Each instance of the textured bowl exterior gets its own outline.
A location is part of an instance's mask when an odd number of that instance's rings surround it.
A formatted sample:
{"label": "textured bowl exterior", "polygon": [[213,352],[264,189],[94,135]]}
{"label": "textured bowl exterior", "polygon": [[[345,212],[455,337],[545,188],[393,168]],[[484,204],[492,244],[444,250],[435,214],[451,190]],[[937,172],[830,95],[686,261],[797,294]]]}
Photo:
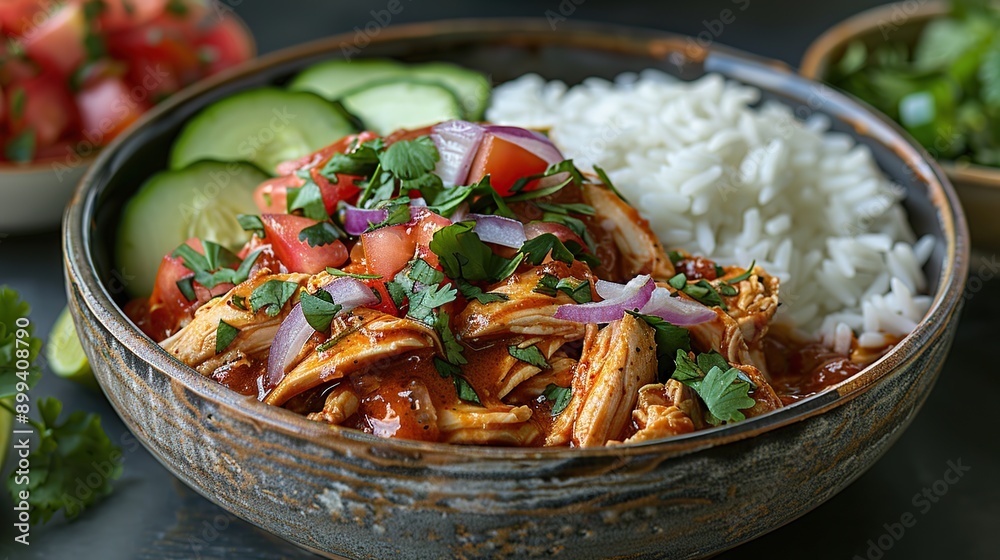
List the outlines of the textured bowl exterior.
{"label": "textured bowl exterior", "polygon": [[[939,233],[937,289],[929,316],[889,354],[855,377],[809,400],[735,425],[636,446],[580,450],[478,448],[378,439],[355,431],[326,426],[240,396],[173,360],[122,315],[94,247],[108,183],[140,138],[121,138],[103,154],[82,182],[63,224],[69,305],[97,378],[112,404],[139,440],[178,478],[225,509],[285,539],[329,557],[374,558],[469,558],[551,554],[563,557],[693,558],[731,548],[792,520],[825,501],[864,472],[903,432],[929,394],[954,336],[968,262],[968,234],[953,191],[925,153],[903,140],[897,129],[836,93],[817,106],[846,121],[897,156],[926,189],[912,192]],[[688,48],[681,38],[647,31],[578,24],[552,34],[544,21],[473,21],[393,27],[379,36],[384,52],[404,51],[417,41],[433,55],[433,45],[460,34],[528,50],[550,43],[619,51],[665,60]],[[796,99],[804,99],[816,86],[774,65],[747,56],[703,51],[685,61]],[[214,88],[239,89],[243,76],[235,75],[195,90],[148,116],[136,130],[157,128],[174,111]],[[343,37],[262,61],[256,75],[337,52]]]}
{"label": "textured bowl exterior", "polygon": [[[884,33],[891,33],[888,37],[910,42],[916,38],[919,30],[930,21],[948,14],[950,9],[947,3],[938,1],[928,1],[917,4],[902,2],[872,9],[857,15],[831,28],[812,43],[803,58],[800,72],[806,78],[823,81],[827,76],[830,65],[839,59],[847,45],[853,40],[859,39],[869,44],[885,41]],[[1000,168],[957,162],[942,162],[942,167],[955,188],[961,202],[969,224],[973,242],[978,246],[1000,247],[1000,221],[995,219],[995,210],[1000,204]]]}

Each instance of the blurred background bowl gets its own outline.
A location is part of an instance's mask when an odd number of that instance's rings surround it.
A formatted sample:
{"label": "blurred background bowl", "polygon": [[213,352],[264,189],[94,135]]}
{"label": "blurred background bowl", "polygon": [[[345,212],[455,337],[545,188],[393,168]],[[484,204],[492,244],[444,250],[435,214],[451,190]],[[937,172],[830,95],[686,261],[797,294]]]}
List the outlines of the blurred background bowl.
{"label": "blurred background bowl", "polygon": [[26,164],[22,165],[5,163],[0,166],[0,233],[9,234],[19,234],[54,229],[60,223],[66,203],[70,198],[77,184],[92,161],[92,157],[83,159],[73,165],[65,165],[59,160]]}
{"label": "blurred background bowl", "polygon": [[[826,31],[810,45],[800,65],[800,73],[808,78],[823,82],[829,77],[832,69],[845,53],[848,45],[854,41],[859,41],[870,48],[886,41],[886,30],[891,30],[892,40],[911,46],[917,41],[926,25],[933,20],[947,16],[951,12],[948,2],[934,1],[905,1],[870,9],[848,19]],[[973,244],[979,247],[1000,247],[1000,221],[995,217],[1000,209],[1000,168],[962,162],[940,161],[942,167],[956,189],[968,221]]]}

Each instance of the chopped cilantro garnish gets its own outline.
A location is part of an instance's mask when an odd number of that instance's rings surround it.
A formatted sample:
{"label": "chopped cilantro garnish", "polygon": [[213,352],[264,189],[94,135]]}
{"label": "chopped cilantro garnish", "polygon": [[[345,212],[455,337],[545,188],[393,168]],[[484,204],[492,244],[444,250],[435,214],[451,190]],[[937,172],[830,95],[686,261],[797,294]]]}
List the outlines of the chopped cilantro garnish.
{"label": "chopped cilantro garnish", "polygon": [[283,307],[300,287],[297,283],[272,279],[257,287],[251,294],[250,299],[251,310],[254,314],[263,309],[268,316],[274,317],[280,314]]}
{"label": "chopped cilantro garnish", "polygon": [[381,279],[382,275],[370,274],[366,274],[348,273],[328,266],[325,271],[332,276],[341,277],[349,277],[362,280]]}
{"label": "chopped cilantro garnish", "polygon": [[331,295],[327,292],[323,290],[318,290],[315,294],[311,294],[305,291],[303,291],[300,297],[300,303],[302,311],[309,325],[318,332],[324,333],[328,331],[335,316],[341,311],[342,305],[335,303]]}
{"label": "chopped cilantro garnish", "polygon": [[[737,368],[731,368],[723,359],[724,367],[719,366],[721,357],[699,358],[696,364],[684,350],[678,350],[676,357],[673,378],[692,388],[704,402],[709,413],[705,418],[711,425],[716,425],[744,420],[746,416],[740,411],[755,406],[755,401],[748,396],[751,385]],[[707,372],[701,365],[710,366]]]}
{"label": "chopped cilantro garnish", "polygon": [[371,176],[379,165],[378,152],[384,148],[384,139],[378,138],[360,144],[348,153],[334,153],[319,173],[336,184],[337,174],[341,174],[366,177]]}
{"label": "chopped cilantro garnish", "polygon": [[456,282],[459,292],[468,299],[474,299],[481,304],[487,304],[499,301],[506,301],[510,298],[505,294],[489,292],[485,292],[480,288],[464,280],[457,280]]}
{"label": "chopped cilantro garnish", "polygon": [[558,416],[568,405],[572,396],[572,389],[568,387],[563,387],[550,383],[543,391],[542,396],[548,401],[552,402],[551,416]]}
{"label": "chopped cilantro garnish", "polygon": [[312,178],[311,169],[301,169],[295,174],[306,182],[299,188],[286,188],[288,214],[301,209],[304,217],[319,221],[326,221],[329,217],[319,187]]}
{"label": "chopped cilantro garnish", "polygon": [[264,225],[259,215],[237,214],[237,220],[239,224],[244,230],[255,234],[260,238],[264,238]]}
{"label": "chopped cilantro garnish", "polygon": [[656,353],[660,380],[669,379],[675,367],[674,358],[679,349],[686,352],[691,350],[690,343],[690,335],[688,330],[677,326],[657,316],[643,314],[633,311],[625,311],[637,318],[641,319],[654,329],[654,338],[656,345]]}
{"label": "chopped cilantro garnish", "polygon": [[193,275],[181,278],[175,282],[175,283],[179,290],[188,302],[197,300],[197,295],[193,285],[194,277]]}
{"label": "chopped cilantro garnish", "polygon": [[443,281],[445,277],[444,273],[432,267],[425,261],[425,260],[417,258],[411,262],[411,268],[407,275],[411,279],[426,285],[432,285],[437,284]]}
{"label": "chopped cilantro garnish", "polygon": [[573,213],[591,216],[595,215],[595,209],[589,205],[581,203],[550,203],[536,202],[535,204],[544,211],[559,214],[566,214]]}
{"label": "chopped cilantro garnish", "polygon": [[347,236],[347,235],[332,223],[328,221],[322,221],[310,226],[302,229],[298,236],[299,240],[305,242],[311,247],[327,245]]}
{"label": "chopped cilantro garnish", "polygon": [[573,260],[579,260],[591,266],[599,266],[600,262],[594,255],[587,253],[579,243],[571,240],[564,243],[551,233],[545,233],[526,241],[520,249],[520,254],[525,255],[525,260],[535,266],[541,265],[547,255],[551,254],[552,259],[572,265]]}
{"label": "chopped cilantro garnish", "polygon": [[402,224],[409,222],[411,218],[409,199],[398,198],[394,200],[401,202],[386,205],[387,213],[386,219],[377,223],[369,223],[369,228],[365,231],[371,231],[388,226]]}
{"label": "chopped cilantro garnish", "polygon": [[669,251],[667,254],[672,264],[676,265],[679,262],[685,258],[683,254],[677,251]]}
{"label": "chopped cilantro garnish", "polygon": [[230,300],[233,306],[241,310],[245,311],[247,310],[246,301],[246,297],[238,295],[233,295]]}
{"label": "chopped cilantro garnish", "polygon": [[[584,180],[582,173],[577,169],[571,160],[565,160],[549,166],[544,172],[520,178],[512,185],[509,191],[513,195],[506,198],[508,202],[514,202],[528,200],[541,197],[556,192],[571,183],[578,185],[582,184]],[[568,173],[567,179],[553,186],[524,193],[520,192],[533,181],[561,173]]]}
{"label": "chopped cilantro garnish", "polygon": [[606,173],[601,167],[594,165],[593,168],[595,172],[599,177],[602,183],[610,190],[616,195],[624,202],[628,203],[628,201],[614,185]]}
{"label": "chopped cilantro garnish", "polygon": [[450,364],[461,365],[468,363],[463,354],[464,348],[457,340],[450,327],[450,315],[441,309],[437,314],[435,320],[434,327],[440,338],[445,353],[445,357]]}
{"label": "chopped cilantro garnish", "polygon": [[[193,280],[209,289],[224,283],[239,284],[246,280],[254,263],[262,252],[260,248],[241,261],[237,256],[227,249],[211,241],[201,240],[205,253],[201,254],[185,243],[181,245],[171,253],[171,256],[181,258],[184,266],[195,273]],[[188,292],[178,283],[182,291],[189,301],[193,300],[193,288]],[[230,267],[237,264],[240,265],[235,269]]]}
{"label": "chopped cilantro garnish", "polygon": [[412,140],[405,140],[393,143],[380,154],[379,160],[384,170],[403,180],[413,180],[433,171],[440,157],[437,149],[432,139],[428,136],[423,136]]}
{"label": "chopped cilantro garnish", "polygon": [[439,261],[446,275],[453,279],[463,279],[470,282],[481,281],[499,281],[513,274],[523,258],[523,254],[519,254],[512,259],[508,259],[495,254],[479,237],[473,230],[476,222],[464,221],[447,226],[435,232],[428,247],[439,257]]}
{"label": "chopped cilantro garnish", "polygon": [[724,296],[736,296],[739,292],[737,288],[727,283],[720,285],[719,290],[720,294]]}
{"label": "chopped cilantro garnish", "polygon": [[397,274],[392,282],[386,284],[389,294],[398,308],[402,305],[404,298],[409,300],[409,309],[406,317],[432,325],[433,309],[455,300],[458,291],[449,283],[439,285],[444,279],[444,274],[430,266],[421,259],[414,259],[407,268]]}
{"label": "chopped cilantro garnish", "polygon": [[589,282],[572,278],[559,278],[550,274],[544,274],[532,291],[553,297],[557,296],[557,291],[561,291],[578,303],[587,303],[592,301],[592,294]]}
{"label": "chopped cilantro garnish", "polygon": [[465,401],[481,405],[481,401],[480,398],[475,390],[463,376],[453,376],[452,378],[459,398]]}
{"label": "chopped cilantro garnish", "polygon": [[751,276],[756,265],[755,259],[748,268],[744,272],[737,276],[726,281],[728,284],[732,285],[748,279]]}
{"label": "chopped cilantro garnish", "polygon": [[687,278],[685,274],[679,273],[667,281],[668,285],[679,291],[681,291],[702,304],[709,306],[719,306],[724,310],[728,309],[725,303],[721,298],[719,293],[706,279],[700,279],[696,282],[692,284],[687,282]]}
{"label": "chopped cilantro garnish", "polygon": [[529,346],[525,348],[521,348],[516,345],[508,345],[508,353],[513,357],[520,361],[524,362],[541,369],[550,369],[551,365],[547,361],[543,353],[535,345]]}
{"label": "chopped cilantro garnish", "polygon": [[240,330],[220,319],[217,329],[216,336],[216,354],[223,352],[233,341],[237,337],[240,332]]}

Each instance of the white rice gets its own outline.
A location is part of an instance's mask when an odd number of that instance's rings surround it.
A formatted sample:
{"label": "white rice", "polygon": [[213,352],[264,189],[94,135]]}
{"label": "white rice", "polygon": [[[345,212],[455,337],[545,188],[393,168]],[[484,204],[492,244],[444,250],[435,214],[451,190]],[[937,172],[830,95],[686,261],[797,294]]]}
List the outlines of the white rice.
{"label": "white rice", "polygon": [[903,189],[886,178],[875,163],[870,151],[845,134],[828,131],[829,121],[821,115],[798,121],[788,106],[767,102],[756,108],[760,91],[713,75],[685,83],[658,71],[647,70],[639,74],[621,74],[614,82],[593,78],[573,87],[530,74],[497,87],[487,117],[490,122],[550,129],[551,139],[583,170],[599,164],[631,203],[636,206],[665,245],[709,257],[722,264],[746,266],[754,260],[782,281],[778,320],[817,336],[833,348],[846,349],[853,332],[864,347],[877,347],[912,330],[930,306],[926,282],[922,269],[933,249],[933,238],[914,239],[901,203]]}

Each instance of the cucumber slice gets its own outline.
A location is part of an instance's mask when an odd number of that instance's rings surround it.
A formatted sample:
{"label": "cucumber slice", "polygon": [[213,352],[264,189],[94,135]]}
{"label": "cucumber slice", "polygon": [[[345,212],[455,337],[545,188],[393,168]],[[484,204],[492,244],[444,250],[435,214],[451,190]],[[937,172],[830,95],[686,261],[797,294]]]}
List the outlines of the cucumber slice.
{"label": "cucumber slice", "polygon": [[365,85],[390,78],[407,75],[407,67],[400,63],[389,59],[359,59],[354,61],[344,60],[330,60],[313,65],[298,74],[287,87],[292,91],[308,91],[319,95],[329,100],[337,100],[346,93]]}
{"label": "cucumber slice", "polygon": [[278,163],[303,156],[356,131],[349,120],[335,105],[312,93],[292,92],[268,87],[242,92],[218,101],[206,108],[187,123],[174,144],[171,155],[171,169],[180,169],[196,161],[208,159],[220,161],[249,161],[272,175]]}
{"label": "cucumber slice", "polygon": [[454,64],[441,62],[434,62],[411,66],[411,74],[418,79],[438,82],[452,90],[462,103],[465,120],[481,121],[490,98],[491,90],[491,84],[487,77],[479,72],[467,69]]}
{"label": "cucumber slice", "polygon": [[427,126],[441,121],[463,118],[463,111],[460,102],[451,90],[436,83],[403,78],[389,80],[375,84],[367,85],[345,95],[341,100],[344,107],[363,122],[366,128],[384,135],[399,129],[412,129]]}
{"label": "cucumber slice", "polygon": [[216,242],[234,251],[239,250],[249,237],[236,220],[236,214],[258,214],[253,198],[255,188],[270,177],[249,163],[201,161],[180,170],[163,171],[151,177],[127,203],[119,226],[116,253],[117,264],[123,275],[131,280],[125,284],[132,297],[147,297],[152,291],[161,259],[189,238],[196,237]]}

